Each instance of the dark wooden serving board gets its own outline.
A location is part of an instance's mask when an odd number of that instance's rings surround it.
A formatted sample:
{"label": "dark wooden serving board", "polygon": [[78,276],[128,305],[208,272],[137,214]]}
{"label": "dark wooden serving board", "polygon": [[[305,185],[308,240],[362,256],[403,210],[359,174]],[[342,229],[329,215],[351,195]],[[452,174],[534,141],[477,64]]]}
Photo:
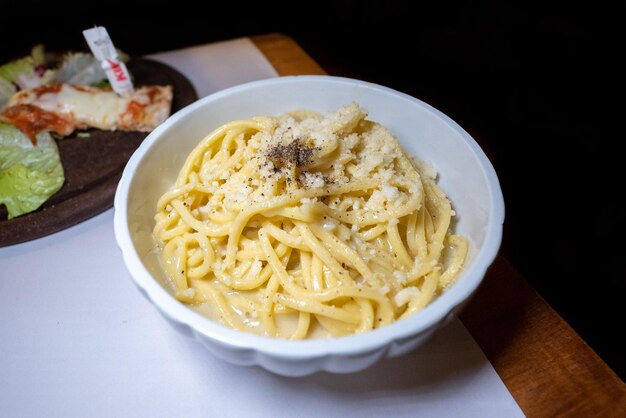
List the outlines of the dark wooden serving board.
{"label": "dark wooden serving board", "polygon": [[[116,189],[124,168],[129,158],[148,134],[140,132],[114,132],[92,129],[87,131],[89,137],[80,137],[75,135],[57,140],[65,176],[65,182],[62,188],[36,211],[8,220],[5,206],[0,206],[0,247],[35,239],[77,224],[111,207]],[[169,66],[155,61],[135,57],[128,64],[129,70],[133,76],[135,85],[173,85],[173,94],[172,113],[197,100],[197,93],[187,78]]]}

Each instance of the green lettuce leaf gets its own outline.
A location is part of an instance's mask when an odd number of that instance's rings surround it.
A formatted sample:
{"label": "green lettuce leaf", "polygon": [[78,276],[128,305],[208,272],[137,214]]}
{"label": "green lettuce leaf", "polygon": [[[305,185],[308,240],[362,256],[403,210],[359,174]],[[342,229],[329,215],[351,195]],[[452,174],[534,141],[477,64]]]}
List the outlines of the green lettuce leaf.
{"label": "green lettuce leaf", "polygon": [[35,67],[34,63],[34,59],[30,56],[15,60],[0,66],[0,77],[8,81],[13,83],[17,83],[20,76],[29,75],[33,73]]}
{"label": "green lettuce leaf", "polygon": [[106,74],[103,69],[99,61],[91,54],[79,53],[70,53],[65,56],[61,65],[58,69],[56,76],[56,81],[62,83],[89,85],[99,82],[107,78]]}
{"label": "green lettuce leaf", "polygon": [[13,83],[1,77],[0,78],[0,108],[2,108],[10,99],[17,90]]}
{"label": "green lettuce leaf", "polygon": [[38,44],[33,47],[31,51],[31,56],[33,59],[33,64],[36,66],[44,65],[45,63],[45,48],[43,44]]}
{"label": "green lettuce leaf", "polygon": [[6,90],[7,83],[16,85],[21,89],[27,89],[37,87],[41,85],[50,84],[53,80],[56,72],[52,70],[37,69],[41,66],[45,66],[45,50],[43,45],[39,44],[32,48],[31,55],[10,62],[0,66],[0,96],[0,104],[3,99],[3,86]]}
{"label": "green lettuce leaf", "polygon": [[42,132],[37,135],[37,143],[35,147],[28,137],[11,125],[0,123],[0,205],[6,205],[9,219],[34,211],[42,205],[46,200],[60,189],[65,180],[58,149],[54,140],[48,132]]}

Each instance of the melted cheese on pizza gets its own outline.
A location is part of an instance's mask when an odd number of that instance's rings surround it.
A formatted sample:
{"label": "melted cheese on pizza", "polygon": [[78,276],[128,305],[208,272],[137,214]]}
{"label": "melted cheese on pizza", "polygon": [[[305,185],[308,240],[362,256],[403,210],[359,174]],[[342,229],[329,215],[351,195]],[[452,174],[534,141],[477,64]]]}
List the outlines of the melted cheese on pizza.
{"label": "melted cheese on pizza", "polygon": [[50,86],[43,86],[18,92],[11,99],[0,115],[0,119],[13,124],[33,139],[39,131],[50,130],[62,135],[68,135],[77,129],[96,128],[104,130],[138,131],[147,132],[152,131],[170,115],[172,96],[171,86],[146,86],[138,88],[129,96],[121,96],[110,90],[79,85],[57,84]]}

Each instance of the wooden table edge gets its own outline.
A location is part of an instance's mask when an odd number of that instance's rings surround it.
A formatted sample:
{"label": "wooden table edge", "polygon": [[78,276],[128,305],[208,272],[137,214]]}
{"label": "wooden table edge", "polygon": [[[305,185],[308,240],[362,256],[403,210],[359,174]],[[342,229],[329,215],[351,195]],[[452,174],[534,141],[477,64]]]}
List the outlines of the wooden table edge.
{"label": "wooden table edge", "polygon": [[[526,416],[591,416],[600,414],[608,416],[626,416],[626,385],[608,366],[547,303],[503,257],[498,257],[477,292],[459,317],[483,351]],[[251,40],[270,62],[281,76],[292,75],[322,75],[327,74],[293,39],[283,34],[252,35]]]}

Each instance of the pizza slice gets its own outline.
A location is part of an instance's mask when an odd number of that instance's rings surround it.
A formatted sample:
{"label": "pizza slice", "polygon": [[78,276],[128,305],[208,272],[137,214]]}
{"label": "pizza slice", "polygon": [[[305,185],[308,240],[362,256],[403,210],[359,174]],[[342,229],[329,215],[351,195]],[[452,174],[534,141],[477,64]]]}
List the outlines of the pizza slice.
{"label": "pizza slice", "polygon": [[145,86],[135,89],[133,93],[127,96],[120,96],[111,90],[74,84],[56,84],[18,91],[0,112],[0,120],[14,125],[27,135],[35,143],[36,134],[41,131],[52,131],[65,137],[78,129],[97,128],[103,130],[112,130],[150,132],[167,119],[171,111],[172,95],[172,86]]}

